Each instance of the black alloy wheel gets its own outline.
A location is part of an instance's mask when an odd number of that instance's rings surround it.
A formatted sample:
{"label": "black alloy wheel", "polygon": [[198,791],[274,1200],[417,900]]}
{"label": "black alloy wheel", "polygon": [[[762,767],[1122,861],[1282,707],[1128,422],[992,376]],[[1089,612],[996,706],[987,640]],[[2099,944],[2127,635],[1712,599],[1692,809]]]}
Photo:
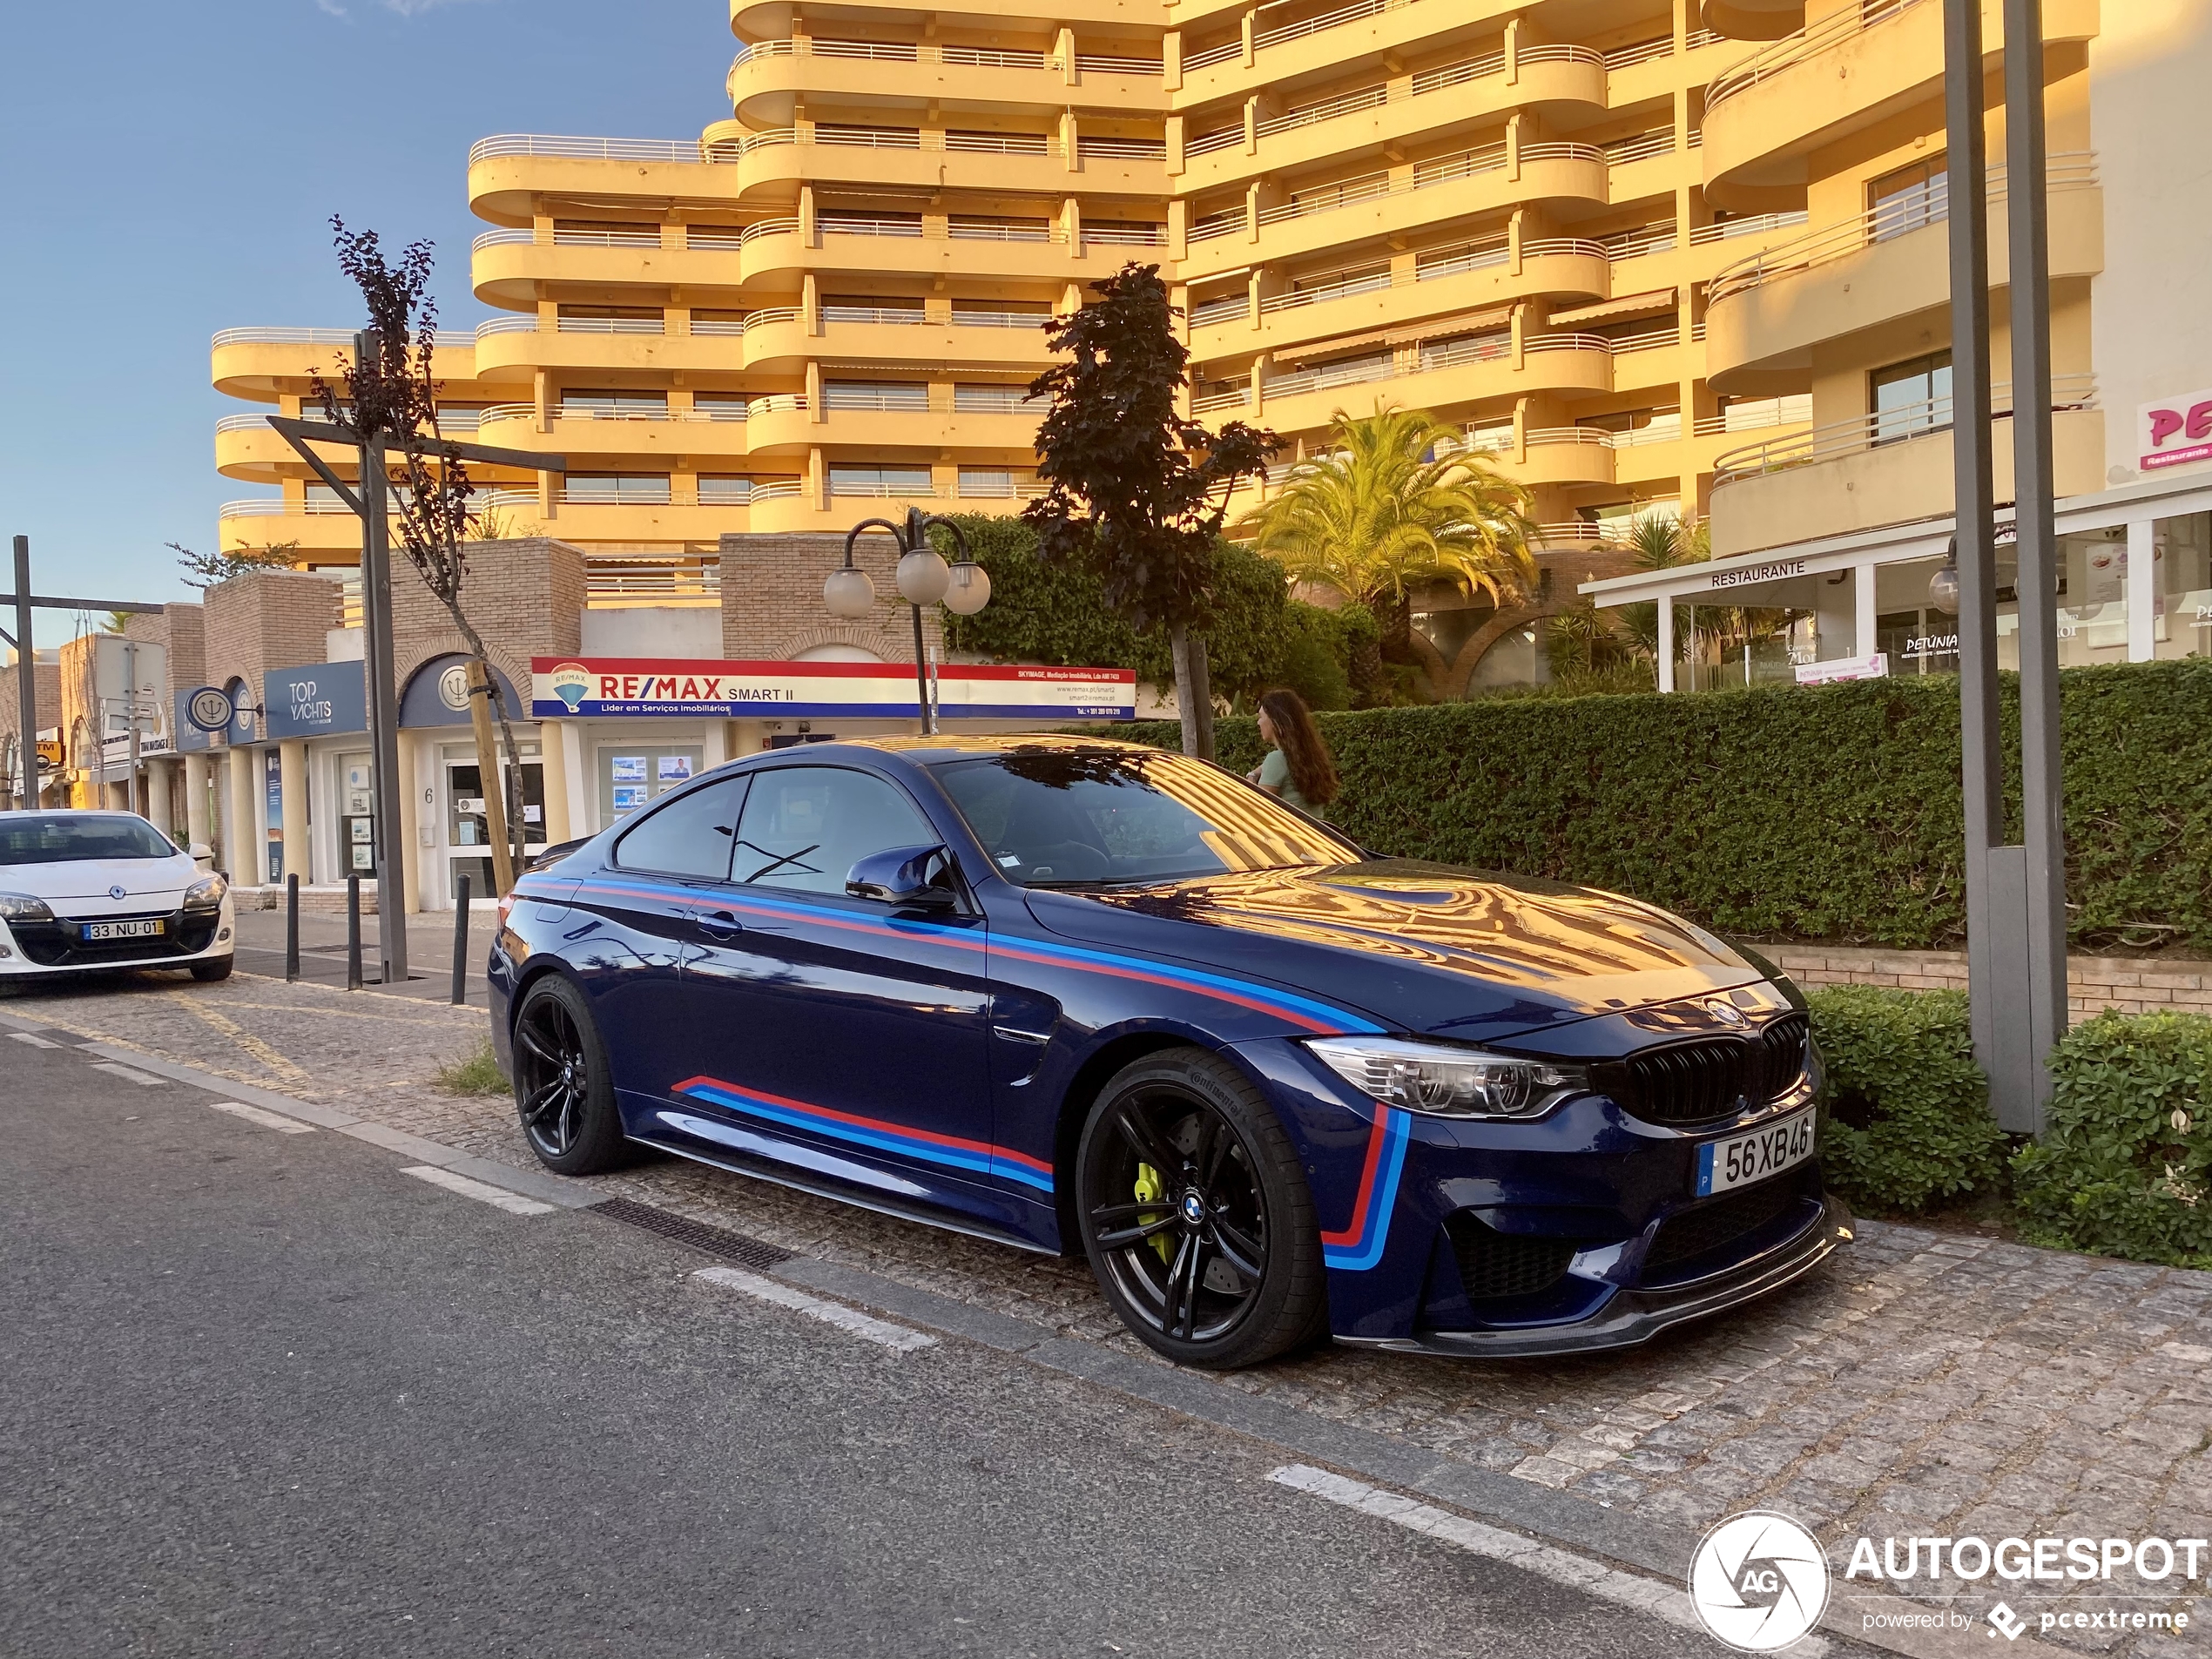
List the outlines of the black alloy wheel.
{"label": "black alloy wheel", "polygon": [[566,1175],[585,1175],[612,1168],[624,1161],[625,1147],[604,1049],[583,995],[565,980],[549,976],[534,983],[525,994],[513,1028],[514,1082],[521,1126],[533,1151],[545,1166]]}
{"label": "black alloy wheel", "polygon": [[1109,1082],[1092,1109],[1077,1158],[1082,1231],[1093,1270],[1120,1317],[1149,1346],[1182,1363],[1220,1369],[1255,1364],[1310,1339],[1325,1328],[1326,1306],[1318,1232],[1299,1162],[1272,1110],[1243,1075],[1216,1056],[1196,1050],[1173,1050],[1141,1060]]}

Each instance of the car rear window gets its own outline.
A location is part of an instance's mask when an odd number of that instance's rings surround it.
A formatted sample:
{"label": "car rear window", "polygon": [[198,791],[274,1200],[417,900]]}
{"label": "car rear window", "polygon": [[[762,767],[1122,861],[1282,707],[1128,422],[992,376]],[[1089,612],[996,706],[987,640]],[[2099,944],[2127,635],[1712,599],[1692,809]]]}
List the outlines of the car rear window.
{"label": "car rear window", "polygon": [[178,849],[147,821],[124,816],[0,815],[0,867],[97,860],[162,859],[174,856]]}

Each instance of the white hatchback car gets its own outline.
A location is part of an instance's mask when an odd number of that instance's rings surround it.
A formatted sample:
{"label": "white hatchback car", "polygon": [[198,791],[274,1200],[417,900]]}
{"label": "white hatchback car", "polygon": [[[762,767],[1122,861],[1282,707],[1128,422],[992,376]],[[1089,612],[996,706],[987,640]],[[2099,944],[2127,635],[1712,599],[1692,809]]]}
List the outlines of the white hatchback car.
{"label": "white hatchback car", "polygon": [[0,981],[106,969],[188,968],[196,980],[214,981],[229,977],[234,962],[235,917],[225,876],[203,870],[193,853],[180,849],[141,816],[118,812],[65,811],[0,813]]}

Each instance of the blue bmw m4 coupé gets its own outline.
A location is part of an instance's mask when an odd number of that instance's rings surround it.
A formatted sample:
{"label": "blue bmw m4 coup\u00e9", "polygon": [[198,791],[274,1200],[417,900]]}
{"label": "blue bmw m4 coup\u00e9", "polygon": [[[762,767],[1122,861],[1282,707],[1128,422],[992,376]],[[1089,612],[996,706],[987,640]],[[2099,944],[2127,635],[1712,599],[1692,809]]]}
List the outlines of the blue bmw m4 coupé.
{"label": "blue bmw m4 coup\u00e9", "polygon": [[1820,1077],[1801,997],[1777,971],[1679,918],[1618,895],[1368,854],[1338,833],[1210,764],[1124,744],[1072,738],[947,738],[813,745],[721,767],[525,877],[507,901],[490,961],[494,1036],[536,1157],[570,1176],[610,1169],[638,1144],[1032,1251],[1085,1253],[1109,1301],[1142,1340],[1178,1362],[1249,1366],[1316,1338],[1446,1354],[1535,1355],[1626,1345],[1754,1298],[1807,1272],[1851,1236],[1849,1217],[1821,1184],[1816,1103]]}

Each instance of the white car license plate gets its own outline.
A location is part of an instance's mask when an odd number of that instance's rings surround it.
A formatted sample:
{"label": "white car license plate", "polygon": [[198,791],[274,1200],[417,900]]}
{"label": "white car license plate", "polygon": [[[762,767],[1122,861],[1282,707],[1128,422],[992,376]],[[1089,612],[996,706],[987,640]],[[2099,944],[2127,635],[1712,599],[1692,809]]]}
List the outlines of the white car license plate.
{"label": "white car license plate", "polygon": [[1814,1156],[1816,1111],[1808,1109],[1761,1129],[1700,1146],[1698,1152],[1696,1196],[1704,1197],[1760,1181],[1799,1164]]}
{"label": "white car license plate", "polygon": [[87,942],[157,937],[164,934],[164,920],[158,919],[89,923],[84,925],[84,932]]}

